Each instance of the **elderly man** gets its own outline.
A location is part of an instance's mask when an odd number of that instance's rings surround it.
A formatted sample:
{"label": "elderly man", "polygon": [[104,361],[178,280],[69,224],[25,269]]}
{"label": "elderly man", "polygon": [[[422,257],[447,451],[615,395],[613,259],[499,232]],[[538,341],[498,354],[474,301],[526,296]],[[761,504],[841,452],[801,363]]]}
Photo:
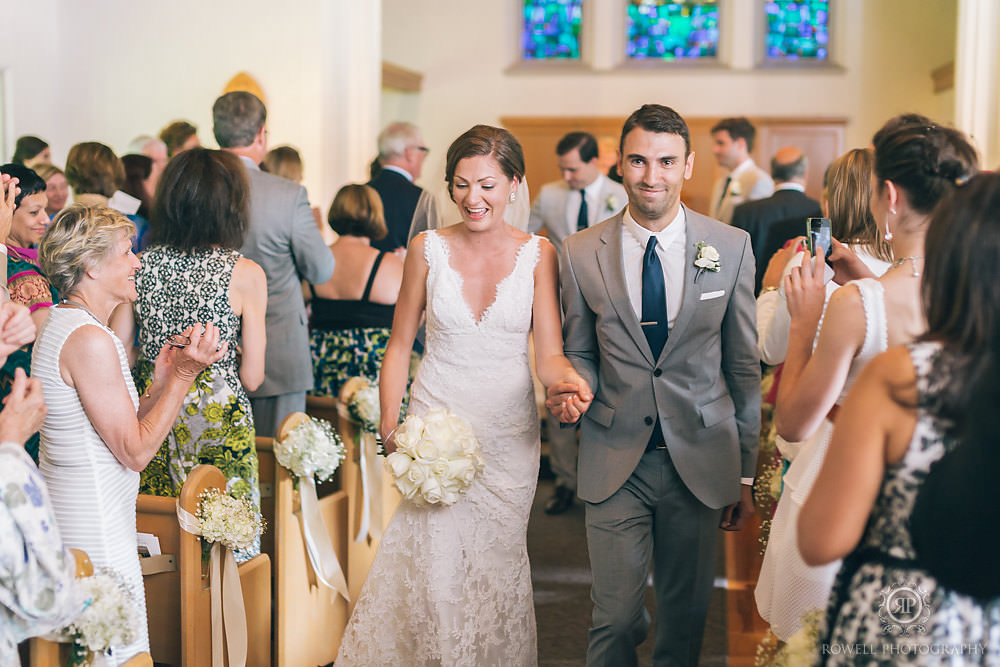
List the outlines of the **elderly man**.
{"label": "elderly man", "polygon": [[[394,122],[383,129],[378,138],[379,161],[381,170],[368,184],[378,193],[382,201],[388,234],[384,239],[372,242],[372,247],[391,252],[404,251],[411,233],[411,227],[414,223],[414,214],[425,191],[413,182],[420,177],[423,163],[429,149],[423,145],[422,133],[414,124],[403,122]],[[421,229],[435,226],[437,221],[432,219],[420,225]]]}
{"label": "elderly man", "polygon": [[282,419],[289,413],[305,410],[305,394],[313,385],[313,373],[308,336],[306,312],[300,284],[303,279],[315,284],[324,283],[333,275],[334,260],[315,223],[304,188],[298,184],[261,171],[258,166],[267,152],[266,111],[264,104],[251,93],[239,91],[222,95],[213,106],[213,131],[220,148],[239,156],[246,170],[250,186],[250,226],[241,252],[263,268],[267,277],[267,292],[265,378],[260,387],[250,394],[257,435],[273,436]]}

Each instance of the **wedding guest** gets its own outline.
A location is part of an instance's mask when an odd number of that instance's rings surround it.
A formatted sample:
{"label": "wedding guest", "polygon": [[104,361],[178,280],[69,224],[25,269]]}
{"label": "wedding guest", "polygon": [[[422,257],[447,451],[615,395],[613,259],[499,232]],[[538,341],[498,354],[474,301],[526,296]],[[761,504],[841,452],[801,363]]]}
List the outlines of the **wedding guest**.
{"label": "wedding guest", "polygon": [[[20,165],[9,164],[0,167],[0,172],[17,178],[19,191],[14,200],[15,205],[8,232],[4,239],[7,250],[6,256],[7,268],[6,289],[11,302],[26,306],[36,327],[40,327],[47,318],[51,306],[58,301],[58,294],[38,265],[38,255],[35,247],[41,239],[49,220],[46,211],[46,183],[32,170]],[[31,365],[32,348],[30,341],[18,349],[10,351],[0,369],[0,401],[9,393],[17,369],[28,371]],[[25,449],[34,460],[38,459],[39,440],[36,432],[26,438]]]}
{"label": "wedding guest", "polygon": [[[63,544],[43,478],[23,447],[24,440],[41,426],[46,412],[41,383],[36,379],[27,377],[18,369],[13,388],[0,415],[0,534],[3,538],[0,542],[0,665],[19,665],[17,644],[26,638],[42,635],[65,626],[80,610],[72,585],[75,574],[75,559]],[[6,318],[8,310],[21,307],[8,302],[0,306],[0,319]],[[0,333],[0,348],[12,347]]]}
{"label": "wedding guest", "polygon": [[[139,397],[130,374],[123,344],[106,324],[115,306],[136,300],[135,274],[141,265],[130,248],[135,226],[123,215],[111,209],[74,204],[57,215],[41,241],[39,254],[42,266],[65,300],[54,308],[37,336],[32,362],[32,375],[42,381],[48,413],[41,430],[40,469],[49,490],[56,521],[66,546],[84,549],[96,567],[109,567],[123,577],[139,607],[141,620],[146,617],[144,592],[136,545],[136,503],[140,471],[148,464],[173,425],[187,393],[201,371],[228,353],[228,342],[220,339],[219,329],[213,323],[198,323],[179,332],[191,341],[184,347],[164,345],[157,357],[155,382]],[[140,652],[149,650],[146,623],[141,621],[138,638],[129,646],[116,646],[108,664],[119,665]]]}
{"label": "wedding guest", "polygon": [[159,137],[167,147],[168,158],[172,158],[183,151],[202,146],[197,135],[197,127],[185,120],[178,120],[169,124],[161,130]]}
{"label": "wedding guest", "polygon": [[155,185],[151,178],[153,162],[148,156],[137,154],[128,154],[121,157],[125,177],[120,189],[141,202],[135,214],[148,222],[151,214],[153,197],[155,192]]}
{"label": "wedding guest", "polygon": [[[758,599],[776,637],[785,640],[799,628],[804,614],[825,606],[839,563],[813,567],[803,561],[797,547],[797,517],[819,473],[841,403],[863,367],[889,346],[911,342],[926,328],[919,293],[924,260],[924,240],[932,209],[953,190],[956,179],[968,178],[977,171],[975,151],[959,131],[942,127],[922,116],[904,116],[892,119],[873,137],[875,177],[870,205],[875,221],[882,221],[896,261],[880,278],[868,277],[851,281],[835,292],[825,309],[824,258],[818,255],[791,271],[784,283],[791,320],[788,350],[777,396],[775,420],[778,435],[792,442],[804,441],[784,477],[784,488],[776,509],[758,588],[764,587]],[[834,254],[849,253],[842,246]]]}
{"label": "wedding guest", "polygon": [[[236,497],[248,496],[259,509],[258,467],[253,416],[246,390],[256,389],[264,379],[266,278],[262,269],[237,251],[244,241],[249,221],[249,192],[247,178],[238,158],[228,153],[197,148],[182,152],[168,163],[156,194],[151,232],[152,243],[142,256],[142,266],[136,273],[135,321],[130,323],[131,307],[125,306],[116,314],[114,328],[122,340],[131,341],[138,324],[139,357],[133,372],[138,392],[155,384],[157,356],[173,334],[198,322],[217,322],[221,339],[228,343],[227,354],[199,374],[194,388],[184,399],[183,408],[153,459],[141,473],[140,493],[178,497],[189,472],[199,464],[216,465],[227,479],[227,491]],[[236,554],[239,561],[259,554],[259,545]]]}
{"label": "wedding guest", "polygon": [[14,153],[11,159],[11,163],[22,165],[26,167],[31,168],[38,164],[52,162],[51,151],[49,144],[36,136],[25,135],[18,138],[15,144],[15,148]]}
{"label": "wedding guest", "polygon": [[395,305],[399,294],[403,272],[403,261],[394,254],[374,249],[371,242],[384,237],[387,232],[380,197],[369,185],[349,184],[339,189],[328,214],[329,226],[340,236],[330,248],[335,258],[335,270],[330,280],[323,284],[310,286],[311,294],[310,345],[313,359],[315,384],[312,394],[337,397],[342,384],[352,377],[362,376],[376,382],[392,326]]}
{"label": "wedding guest", "polygon": [[80,203],[88,206],[109,207],[122,211],[136,227],[136,234],[133,240],[133,252],[139,252],[143,245],[145,236],[148,230],[148,221],[135,215],[141,202],[132,196],[127,196],[127,204],[112,199],[124,184],[125,176],[124,166],[111,148],[98,142],[82,142],[71,147],[67,157],[65,173],[74,194],[74,203]]}
{"label": "wedding guest", "polygon": [[[304,173],[304,165],[300,154],[295,148],[286,145],[277,147],[267,152],[261,165],[262,170],[301,185]],[[336,241],[336,236],[323,219],[319,207],[313,205],[311,209],[318,228],[325,242],[330,245]]]}
{"label": "wedding guest", "polygon": [[434,408],[447,408],[471,425],[486,465],[453,505],[424,507],[404,500],[391,520],[344,635],[336,662],[339,667],[355,665],[486,665],[527,666],[537,663],[536,631],[526,544],[527,522],[538,476],[539,428],[529,361],[529,335],[533,334],[537,373],[544,384],[567,383],[589,400],[589,389],[562,354],[557,291],[557,257],[550,243],[506,224],[503,217],[524,175],[523,151],[508,131],[479,124],[454,140],[446,156],[446,182],[462,218],[461,223],[417,235],[405,257],[404,276],[380,379],[381,430],[388,452],[396,450],[394,434],[409,375],[410,353],[422,317],[427,315],[427,346],[413,385],[410,412],[419,416]]}
{"label": "wedding guest", "polygon": [[[823,467],[798,519],[799,545],[806,564],[821,565],[844,559],[829,603],[824,646],[877,646],[886,663],[924,665],[1000,665],[1000,579],[995,560],[998,541],[993,519],[999,498],[995,479],[998,431],[994,415],[1000,390],[1000,313],[994,287],[1000,276],[1000,175],[983,173],[957,189],[948,202],[936,209],[927,227],[920,291],[928,329],[914,343],[889,349],[869,363],[840,410]],[[854,665],[858,657],[826,651],[817,656],[826,665]],[[919,605],[919,615],[885,603],[893,591]],[[880,192],[893,186],[891,181],[880,181]],[[949,173],[963,183],[966,174]]]}
{"label": "wedding guest", "polygon": [[54,165],[46,163],[35,165],[34,170],[46,183],[46,193],[47,199],[46,212],[50,219],[65,207],[69,197],[69,189],[68,182],[63,171]]}

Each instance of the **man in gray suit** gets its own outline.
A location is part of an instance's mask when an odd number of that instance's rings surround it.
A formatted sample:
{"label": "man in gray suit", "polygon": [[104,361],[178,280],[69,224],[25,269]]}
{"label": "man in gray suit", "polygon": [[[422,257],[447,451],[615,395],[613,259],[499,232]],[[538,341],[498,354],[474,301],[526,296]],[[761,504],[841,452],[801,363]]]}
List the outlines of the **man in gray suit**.
{"label": "man in gray suit", "polygon": [[695,213],[679,203],[683,182],[691,176],[694,158],[685,121],[668,106],[645,105],[630,116],[622,129],[619,161],[629,205],[621,214],[565,240],[561,266],[565,353],[594,392],[592,403],[584,404],[569,385],[555,385],[549,389],[548,407],[565,423],[582,416],[578,495],[586,504],[586,523],[593,579],[593,623],[589,635],[587,665],[615,667],[636,665],[636,646],[645,639],[650,623],[644,600],[647,575],[652,561],[657,610],[654,665],[697,665],[714,573],[717,529],[739,530],[754,511],[750,492],[756,464],[760,406],[760,370],[756,346],[753,255],[747,233]]}
{"label": "man in gray suit", "polygon": [[[557,143],[556,150],[562,180],[544,185],[531,208],[528,231],[535,234],[544,227],[550,240],[557,251],[561,250],[564,239],[571,234],[591,226],[621,211],[627,200],[624,188],[604,175],[598,163],[598,144],[593,135],[583,132],[570,132]],[[549,458],[555,478],[554,493],[545,506],[546,513],[559,514],[569,510],[576,492],[577,450],[577,429],[561,429],[553,416],[546,419],[546,429]]]}
{"label": "man in gray suit", "polygon": [[313,374],[308,335],[306,312],[300,284],[302,278],[314,284],[326,282],[333,275],[334,261],[316,226],[304,188],[294,182],[260,171],[259,166],[267,151],[266,110],[260,99],[250,93],[240,91],[224,94],[213,104],[213,129],[216,140],[222,149],[239,156],[246,169],[250,185],[250,225],[241,253],[262,266],[267,278],[267,292],[265,378],[260,387],[250,394],[257,435],[273,436],[282,419],[291,412],[305,410],[305,392],[313,387]]}

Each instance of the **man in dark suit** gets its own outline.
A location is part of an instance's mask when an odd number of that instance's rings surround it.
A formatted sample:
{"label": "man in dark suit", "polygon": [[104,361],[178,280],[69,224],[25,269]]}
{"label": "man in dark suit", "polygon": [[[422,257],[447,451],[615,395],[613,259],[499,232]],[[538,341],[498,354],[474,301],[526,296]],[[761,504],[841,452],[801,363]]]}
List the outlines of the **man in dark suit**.
{"label": "man in dark suit", "polygon": [[296,183],[261,171],[259,165],[267,152],[266,109],[260,99],[248,92],[234,91],[219,97],[213,106],[213,131],[220,148],[238,156],[245,167],[250,187],[250,223],[241,253],[261,266],[267,279],[265,378],[260,387],[250,394],[257,436],[273,436],[282,419],[291,412],[305,411],[305,392],[313,387],[313,370],[309,346],[306,311],[301,286],[302,279],[315,284],[327,282],[333,274],[334,260],[315,223],[305,189]]}
{"label": "man in dark suit", "polygon": [[429,150],[423,143],[421,132],[414,124],[402,122],[396,122],[387,126],[378,136],[379,161],[382,169],[368,184],[376,190],[382,200],[388,233],[384,239],[371,242],[374,248],[391,252],[406,249],[414,214],[423,190],[413,182],[419,178],[424,160]]}
{"label": "man in dark suit", "polygon": [[771,162],[771,174],[776,185],[774,194],[769,197],[737,205],[733,211],[732,225],[748,232],[751,238],[751,246],[755,256],[757,269],[756,292],[760,287],[760,283],[770,255],[764,253],[764,246],[770,226],[778,220],[801,219],[800,229],[804,229],[804,220],[809,217],[818,217],[822,215],[819,203],[804,193],[808,163],[806,156],[796,147],[785,147],[778,150]]}

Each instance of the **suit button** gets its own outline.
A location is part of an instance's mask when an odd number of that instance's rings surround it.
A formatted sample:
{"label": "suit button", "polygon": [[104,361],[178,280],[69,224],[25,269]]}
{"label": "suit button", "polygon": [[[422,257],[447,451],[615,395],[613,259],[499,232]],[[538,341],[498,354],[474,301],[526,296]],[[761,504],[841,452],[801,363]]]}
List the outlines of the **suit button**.
{"label": "suit button", "polygon": [[647,416],[644,419],[645,424],[648,426],[648,425],[652,425],[654,421],[652,417]]}
{"label": "suit button", "polygon": [[658,368],[656,369],[655,369],[653,373],[654,377],[660,377],[662,374],[662,370]]}

